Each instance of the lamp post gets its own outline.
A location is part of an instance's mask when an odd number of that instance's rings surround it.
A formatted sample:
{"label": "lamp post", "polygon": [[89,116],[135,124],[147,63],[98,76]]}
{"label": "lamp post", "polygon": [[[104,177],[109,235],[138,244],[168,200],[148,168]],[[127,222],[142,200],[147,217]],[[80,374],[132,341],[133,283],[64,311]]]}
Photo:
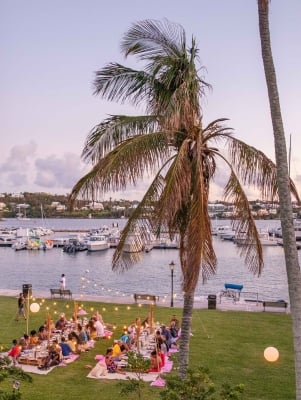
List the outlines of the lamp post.
{"label": "lamp post", "polygon": [[173,293],[173,286],[174,272],[175,264],[172,260],[171,263],[169,265],[171,273],[171,300],[170,307],[174,307],[173,296],[174,298]]}

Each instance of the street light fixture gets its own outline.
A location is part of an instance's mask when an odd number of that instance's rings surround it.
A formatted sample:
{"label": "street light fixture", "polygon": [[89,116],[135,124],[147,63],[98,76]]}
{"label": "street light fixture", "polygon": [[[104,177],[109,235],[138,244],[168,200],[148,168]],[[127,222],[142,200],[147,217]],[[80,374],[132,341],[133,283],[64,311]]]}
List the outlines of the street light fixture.
{"label": "street light fixture", "polygon": [[171,263],[169,265],[171,273],[171,300],[170,307],[174,307],[173,297],[174,297],[173,291],[173,287],[174,273],[175,264],[172,260]]}

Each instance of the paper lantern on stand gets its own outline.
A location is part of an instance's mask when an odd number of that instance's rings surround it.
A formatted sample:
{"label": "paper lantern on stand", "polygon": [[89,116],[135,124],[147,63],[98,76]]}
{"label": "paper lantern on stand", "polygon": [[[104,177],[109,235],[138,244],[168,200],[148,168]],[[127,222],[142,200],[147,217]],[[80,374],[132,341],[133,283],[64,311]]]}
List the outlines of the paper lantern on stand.
{"label": "paper lantern on stand", "polygon": [[279,356],[279,351],[274,347],[267,347],[264,351],[264,357],[267,361],[272,362],[274,362],[278,360]]}
{"label": "paper lantern on stand", "polygon": [[34,313],[35,313],[39,312],[40,308],[40,305],[37,303],[32,303],[30,306],[30,311]]}

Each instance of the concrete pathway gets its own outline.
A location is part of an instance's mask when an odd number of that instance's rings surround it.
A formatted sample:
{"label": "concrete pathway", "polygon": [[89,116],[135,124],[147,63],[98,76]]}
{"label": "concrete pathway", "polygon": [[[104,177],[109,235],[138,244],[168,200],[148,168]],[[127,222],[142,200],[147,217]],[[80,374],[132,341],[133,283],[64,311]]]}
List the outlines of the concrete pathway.
{"label": "concrete pathway", "polygon": [[[233,303],[233,299],[222,298],[221,303],[217,295],[216,302],[216,309],[222,311],[230,311],[263,312],[263,307],[261,302],[257,303],[255,301],[250,302],[243,300]],[[78,301],[91,301],[107,303],[127,304],[131,305],[136,304],[132,296],[93,296],[77,294],[73,294],[73,300]],[[208,301],[206,296],[195,298],[194,307],[196,309],[208,309]],[[0,296],[18,297],[20,292],[19,290],[0,289]],[[37,298],[50,298],[50,293],[34,291],[33,296]],[[183,299],[174,298],[174,308],[183,308]],[[170,302],[164,298],[157,302],[157,306],[170,307]],[[280,312],[285,313],[285,309],[272,308],[267,310],[269,312]],[[149,302],[141,300],[140,303],[145,304],[149,304]],[[289,304],[286,312],[290,313]]]}

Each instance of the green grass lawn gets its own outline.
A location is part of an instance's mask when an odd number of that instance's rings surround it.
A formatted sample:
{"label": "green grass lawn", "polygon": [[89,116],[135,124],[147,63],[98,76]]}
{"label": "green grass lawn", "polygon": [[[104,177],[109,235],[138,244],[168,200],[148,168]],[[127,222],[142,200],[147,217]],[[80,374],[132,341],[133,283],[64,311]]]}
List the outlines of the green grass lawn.
{"label": "green grass lawn", "polygon": [[[294,364],[290,314],[270,312],[241,312],[198,309],[194,311],[192,333],[190,348],[190,367],[203,366],[209,368],[213,381],[218,387],[223,383],[238,384],[242,382],[245,386],[244,400],[293,400],[295,395]],[[85,378],[89,371],[85,368],[86,364],[95,364],[94,358],[96,354],[104,354],[106,348],[112,344],[113,339],[96,342],[95,348],[89,352],[83,353],[77,361],[65,367],[57,367],[46,376],[33,374],[33,384],[21,382],[22,399],[39,400],[65,400],[69,398],[81,398],[109,400],[120,398],[120,388],[117,381],[94,380]],[[142,320],[148,315],[149,306],[111,304],[85,301],[81,306],[91,314],[97,308],[106,321],[115,325],[114,337],[118,339],[123,329],[138,317]],[[17,299],[1,296],[0,301],[1,318],[0,331],[0,345],[8,347],[14,338],[19,338],[26,330],[26,321],[14,322],[17,306]],[[43,324],[47,314],[47,306],[53,319],[57,319],[57,313],[65,311],[67,318],[71,317],[74,305],[72,301],[46,299],[38,313],[30,313],[29,330],[36,329]],[[176,313],[180,320],[182,310],[174,308],[154,307],[154,320],[168,324],[172,314]],[[263,350],[269,346],[275,346],[281,355],[276,363],[268,363],[263,356]],[[149,400],[159,399],[159,389],[148,386],[143,398]],[[1,387],[6,387],[8,383],[1,383]]]}

